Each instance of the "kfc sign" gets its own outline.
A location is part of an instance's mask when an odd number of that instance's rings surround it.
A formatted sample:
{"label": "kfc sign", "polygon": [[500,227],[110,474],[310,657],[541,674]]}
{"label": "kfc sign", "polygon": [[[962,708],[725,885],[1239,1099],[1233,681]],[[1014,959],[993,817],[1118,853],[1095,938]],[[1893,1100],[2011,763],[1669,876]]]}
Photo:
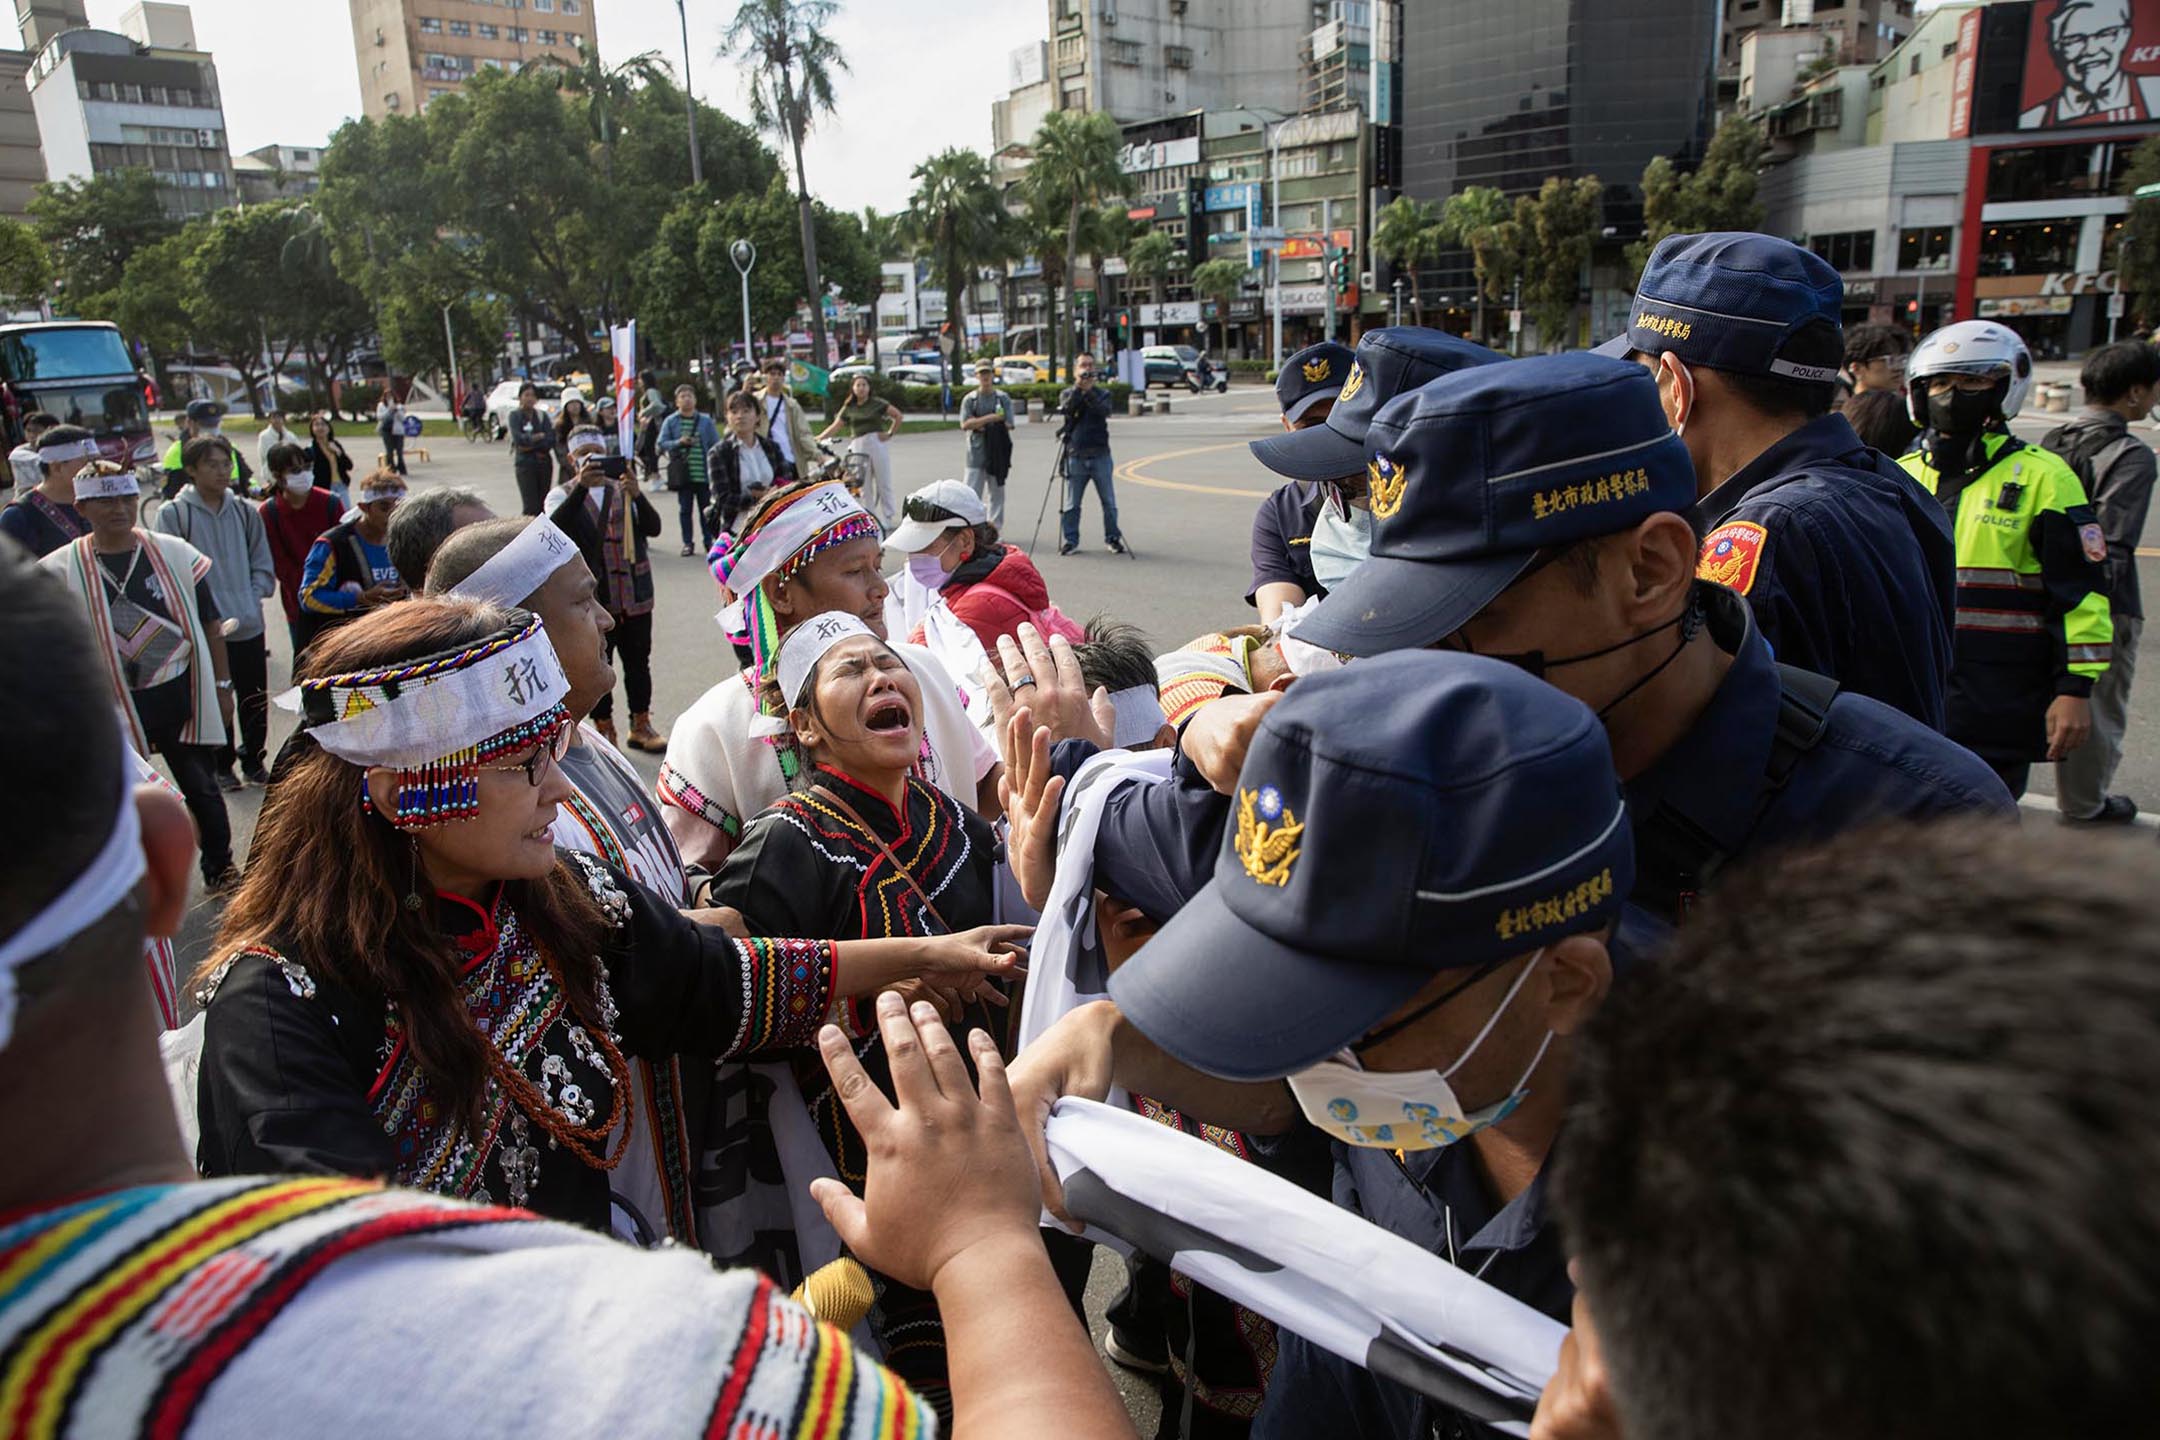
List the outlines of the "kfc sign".
{"label": "kfc sign", "polygon": [[2038,0],[2032,11],[2017,128],[2036,129],[2145,121],[2160,118],[2160,0]]}

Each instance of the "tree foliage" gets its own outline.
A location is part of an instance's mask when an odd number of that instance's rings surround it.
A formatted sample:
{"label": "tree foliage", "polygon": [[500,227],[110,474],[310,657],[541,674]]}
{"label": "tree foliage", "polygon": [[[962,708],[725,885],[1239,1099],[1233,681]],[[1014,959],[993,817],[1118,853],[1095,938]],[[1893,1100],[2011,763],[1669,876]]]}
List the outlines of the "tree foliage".
{"label": "tree foliage", "polygon": [[124,270],[136,253],[176,233],[180,226],[163,212],[149,170],[127,169],[99,174],[88,180],[40,183],[27,207],[34,233],[50,252],[58,294],[55,306],[64,313],[85,316],[111,316]]}
{"label": "tree foliage", "polygon": [[1627,249],[1632,284],[1639,276],[1658,242],[1673,234],[1759,229],[1765,212],[1756,197],[1758,176],[1767,142],[1760,124],[1736,114],[1720,124],[1699,167],[1683,175],[1665,155],[1652,158],[1641,177],[1644,214],[1644,235]]}
{"label": "tree foliage", "polygon": [[[2119,287],[2138,296],[2141,314],[2149,321],[2160,298],[2160,198],[2140,200],[2133,199],[2122,234],[2123,240],[2117,262]],[[2141,186],[2160,184],[2160,134],[2142,140],[2131,153],[2120,187],[2120,193],[2133,196]]]}
{"label": "tree foliage", "polygon": [[950,364],[953,384],[961,385],[965,334],[964,316],[973,277],[979,268],[1002,260],[1008,241],[1007,217],[987,160],[976,151],[949,148],[917,165],[911,175],[916,184],[900,231],[916,255],[928,259],[946,291],[948,320],[954,325]]}
{"label": "tree foliage", "polygon": [[53,258],[48,248],[29,225],[12,219],[0,218],[0,299],[13,306],[33,306],[50,292],[54,276]]}
{"label": "tree foliage", "polygon": [[1524,303],[1548,348],[1566,345],[1572,332],[1572,321],[1594,239],[1601,225],[1603,185],[1595,176],[1587,176],[1571,181],[1549,176],[1537,195],[1516,197],[1513,222],[1520,236]]}
{"label": "tree foliage", "polygon": [[[1158,287],[1183,257],[1181,250],[1167,233],[1151,229],[1127,246],[1125,252],[1129,274],[1134,280]],[[1191,280],[1197,290],[1198,276],[1197,269]]]}
{"label": "tree foliage", "polygon": [[1433,204],[1400,194],[1375,216],[1371,244],[1372,252],[1397,267],[1412,270],[1435,259],[1441,249],[1439,211]]}
{"label": "tree foliage", "polygon": [[1128,195],[1130,182],[1118,162],[1123,133],[1113,118],[1101,112],[1052,111],[1046,116],[1030,144],[1031,158],[1025,184],[1032,234],[1057,246],[1060,258],[1055,282],[1046,257],[1043,275],[1052,301],[1048,357],[1055,375],[1062,337],[1073,332],[1069,289],[1082,249],[1084,220],[1108,201]]}

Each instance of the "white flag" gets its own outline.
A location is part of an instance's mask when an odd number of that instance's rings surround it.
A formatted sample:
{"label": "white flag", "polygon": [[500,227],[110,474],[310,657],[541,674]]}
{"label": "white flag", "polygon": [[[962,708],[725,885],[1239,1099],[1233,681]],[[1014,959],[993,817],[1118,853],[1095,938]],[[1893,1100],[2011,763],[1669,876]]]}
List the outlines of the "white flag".
{"label": "white flag", "polygon": [[634,454],[635,432],[636,322],[632,320],[610,330],[612,362],[612,389],[616,402],[620,453],[626,456]]}

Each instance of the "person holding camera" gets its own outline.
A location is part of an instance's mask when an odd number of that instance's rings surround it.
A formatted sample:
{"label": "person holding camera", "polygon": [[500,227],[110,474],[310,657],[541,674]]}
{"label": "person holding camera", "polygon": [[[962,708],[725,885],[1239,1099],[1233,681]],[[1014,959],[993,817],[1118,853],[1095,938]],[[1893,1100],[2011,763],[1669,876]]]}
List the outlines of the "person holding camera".
{"label": "person holding camera", "polygon": [[652,725],[650,712],[652,689],[651,654],[655,589],[646,542],[664,533],[664,521],[658,509],[644,496],[634,465],[625,457],[608,455],[607,434],[592,425],[570,431],[564,448],[574,467],[572,480],[552,493],[545,512],[582,553],[596,581],[595,602],[604,606],[615,623],[606,636],[607,654],[621,675],[632,715],[627,735],[619,743],[613,720],[613,690],[595,702],[588,717],[608,742],[656,753],[665,751],[666,740]]}
{"label": "person holding camera", "polygon": [[1081,501],[1088,483],[1095,484],[1102,509],[1106,548],[1115,553],[1126,553],[1118,523],[1107,423],[1113,405],[1109,393],[1097,385],[1096,357],[1084,351],[1075,358],[1074,384],[1061,394],[1058,410],[1065,422],[1059,437],[1067,445],[1065,465],[1066,504],[1061,514],[1062,532],[1059,555],[1072,555],[1079,549]]}

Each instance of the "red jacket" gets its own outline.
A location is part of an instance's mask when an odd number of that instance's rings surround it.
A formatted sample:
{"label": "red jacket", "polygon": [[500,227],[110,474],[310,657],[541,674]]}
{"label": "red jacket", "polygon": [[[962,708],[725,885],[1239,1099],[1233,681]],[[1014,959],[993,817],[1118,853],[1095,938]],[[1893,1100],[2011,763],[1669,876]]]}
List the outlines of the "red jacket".
{"label": "red jacket", "polygon": [[998,635],[1016,635],[1021,622],[1040,624],[1039,613],[1050,604],[1046,584],[1030,558],[1016,547],[1007,545],[999,559],[987,554],[960,567],[940,594],[954,614],[974,631],[989,655],[996,656]]}
{"label": "red jacket", "polygon": [[306,558],[315,540],[339,522],[341,513],[330,491],[319,487],[311,490],[298,510],[289,509],[274,495],[258,504],[272,556],[280,597],[290,624],[299,621],[298,595]]}

